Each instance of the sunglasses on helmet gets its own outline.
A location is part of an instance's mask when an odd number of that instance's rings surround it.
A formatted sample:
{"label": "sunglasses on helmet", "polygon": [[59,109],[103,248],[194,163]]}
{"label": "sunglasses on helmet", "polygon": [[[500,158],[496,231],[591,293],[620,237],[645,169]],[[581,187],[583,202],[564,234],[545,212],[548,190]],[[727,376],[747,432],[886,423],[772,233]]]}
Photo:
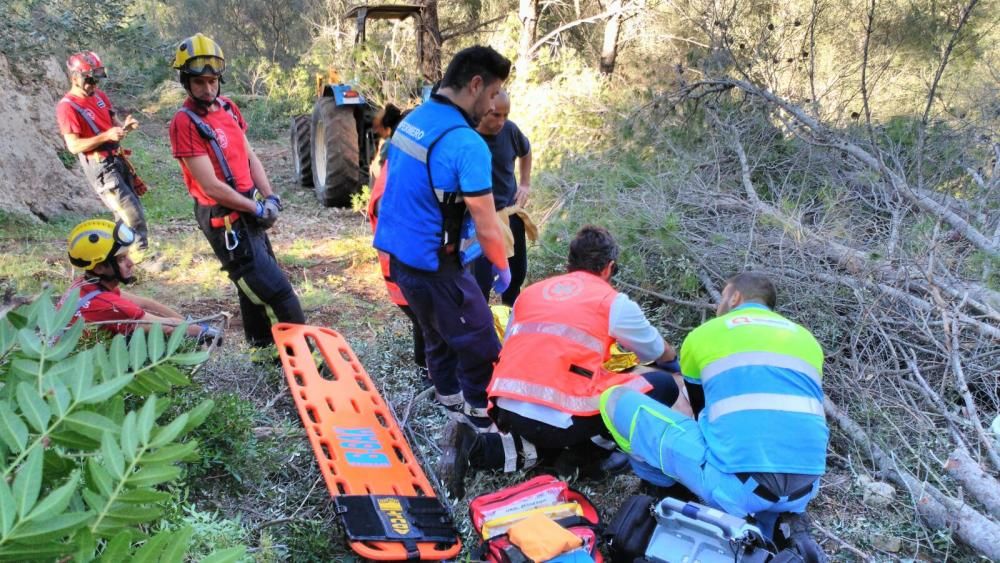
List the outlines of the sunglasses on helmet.
{"label": "sunglasses on helmet", "polygon": [[200,75],[209,74],[218,76],[223,74],[226,65],[224,59],[214,56],[196,56],[188,60],[184,65],[184,72],[195,75]]}
{"label": "sunglasses on helmet", "polygon": [[86,80],[92,80],[96,81],[98,79],[106,78],[107,76],[105,69],[103,67],[99,67],[90,70],[82,71],[76,71]]}
{"label": "sunglasses on helmet", "polygon": [[128,226],[119,220],[115,225],[113,233],[113,239],[118,247],[126,247],[132,244],[136,238],[135,232]]}

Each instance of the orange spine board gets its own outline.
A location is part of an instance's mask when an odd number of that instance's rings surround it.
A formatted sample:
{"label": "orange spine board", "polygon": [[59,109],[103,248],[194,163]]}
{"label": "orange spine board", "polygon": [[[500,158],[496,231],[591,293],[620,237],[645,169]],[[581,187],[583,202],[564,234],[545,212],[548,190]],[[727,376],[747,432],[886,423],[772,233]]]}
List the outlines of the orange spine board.
{"label": "orange spine board", "polygon": [[[395,419],[370,378],[342,335],[328,328],[279,322],[272,330],[288,384],[330,495],[369,495],[436,496],[433,488],[415,457]],[[408,555],[401,542],[351,542],[351,548],[363,557],[383,561],[406,560]],[[457,557],[462,545],[457,537],[455,545],[443,546],[430,542],[417,542],[421,560],[440,560]],[[321,354],[327,369],[322,375],[313,358],[310,346]]]}

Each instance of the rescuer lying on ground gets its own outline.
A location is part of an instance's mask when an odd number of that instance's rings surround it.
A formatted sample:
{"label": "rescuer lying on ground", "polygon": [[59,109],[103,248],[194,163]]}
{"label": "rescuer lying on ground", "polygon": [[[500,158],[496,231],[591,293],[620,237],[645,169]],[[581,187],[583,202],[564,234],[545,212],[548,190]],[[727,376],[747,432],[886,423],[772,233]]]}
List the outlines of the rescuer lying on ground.
{"label": "rescuer lying on ground", "polygon": [[785,524],[781,534],[796,546],[807,562],[824,560],[822,552],[810,537],[802,514],[819,489],[820,477],[825,471],[825,454],[829,434],[824,415],[822,381],[823,351],[810,331],[774,312],[777,294],[771,281],[761,273],[747,272],[730,278],[723,290],[716,317],[689,333],[680,350],[681,368],[695,419],[670,409],[625,386],[612,387],[601,395],[601,415],[618,444],[631,455],[633,468],[640,477],[659,486],[672,486],[677,480],[709,504],[736,516],[753,516],[768,539],[774,535],[779,516]]}
{"label": "rescuer lying on ground", "polygon": [[[686,400],[679,398],[679,384],[672,374],[679,371],[676,352],[648,321],[638,305],[612,287],[609,281],[616,270],[619,248],[607,229],[585,225],[571,242],[566,274],[543,280],[526,288],[514,304],[501,351],[488,391],[491,417],[503,434],[477,434],[469,426],[452,422],[445,428],[439,474],[457,498],[464,494],[464,478],[468,467],[511,470],[532,467],[543,453],[560,473],[579,472],[590,476],[625,467],[626,457],[612,455],[614,446],[598,412],[601,393],[614,385],[648,394],[649,400],[666,408],[679,402],[678,408],[687,409]],[[640,367],[628,373],[614,373],[604,368],[615,342],[636,354],[641,362],[655,361],[662,371]]]}
{"label": "rescuer lying on ground", "polygon": [[[180,313],[154,300],[123,291],[118,286],[132,284],[135,280],[133,273],[134,264],[129,256],[129,249],[136,237],[132,230],[120,221],[116,223],[106,220],[93,219],[82,222],[73,229],[68,238],[68,253],[70,261],[73,265],[84,270],[84,275],[74,281],[61,300],[60,306],[75,292],[79,294],[75,318],[82,317],[86,323],[100,323],[101,328],[115,334],[130,335],[137,327],[143,328],[159,322],[167,335],[184,321]],[[205,323],[189,325],[186,330],[188,336],[208,342],[220,335],[220,330]],[[124,321],[119,324],[107,321]]]}

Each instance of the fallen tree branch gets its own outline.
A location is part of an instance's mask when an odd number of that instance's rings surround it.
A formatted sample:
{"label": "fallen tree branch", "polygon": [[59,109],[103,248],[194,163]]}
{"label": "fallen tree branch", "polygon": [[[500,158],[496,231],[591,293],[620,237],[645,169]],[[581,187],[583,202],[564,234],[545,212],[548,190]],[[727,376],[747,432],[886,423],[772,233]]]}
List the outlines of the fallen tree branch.
{"label": "fallen tree branch", "polygon": [[715,311],[716,307],[710,303],[702,301],[689,301],[673,297],[666,294],[650,290],[621,280],[616,279],[614,283],[623,287],[649,295],[665,302],[698,309],[703,309],[711,311]]}
{"label": "fallen tree branch", "polygon": [[959,352],[960,348],[959,335],[960,329],[957,323],[951,322],[950,315],[942,309],[942,314],[948,326],[950,337],[949,353],[952,370],[956,379],[956,386],[965,403],[967,415],[971,420],[973,430],[980,441],[987,457],[993,465],[995,469],[1000,470],[1000,456],[997,451],[994,438],[986,433],[974,399],[969,388]]}
{"label": "fallen tree branch", "polygon": [[1000,482],[986,473],[976,461],[972,459],[967,450],[963,448],[956,448],[950,455],[943,467],[949,476],[961,483],[965,490],[984,506],[994,517],[1000,518]]}
{"label": "fallen tree branch", "polygon": [[958,540],[991,560],[1000,560],[1000,526],[965,503],[949,497],[932,485],[921,480],[898,465],[895,460],[870,439],[867,433],[827,397],[824,401],[824,409],[828,417],[840,427],[846,436],[858,445],[875,464],[885,477],[907,490],[914,502],[915,509],[927,525],[939,530],[951,531]]}
{"label": "fallen tree branch", "polygon": [[811,524],[813,528],[814,528],[830,539],[840,544],[840,546],[859,557],[863,561],[869,561],[873,558],[871,556],[835,534],[820,525],[814,519]]}
{"label": "fallen tree branch", "polygon": [[[890,296],[908,303],[915,308],[924,312],[936,313],[936,307],[927,301],[916,296],[883,283],[867,281],[846,276],[817,272],[809,274],[814,278],[831,283],[843,284],[854,289],[860,289],[864,288],[883,292]],[[954,318],[972,327],[980,334],[995,339],[1000,339],[1000,328],[993,326],[961,313],[956,313]],[[791,272],[786,269],[778,269],[778,271],[795,275],[801,277],[801,272]]]}
{"label": "fallen tree branch", "polygon": [[831,131],[797,105],[765,89],[756,86],[744,80],[728,78],[716,78],[699,81],[694,87],[683,90],[689,93],[701,86],[727,86],[739,89],[749,94],[760,98],[790,115],[810,132],[803,136],[803,131],[797,128],[791,130],[808,143],[839,149],[887,178],[896,192],[924,211],[943,220],[979,249],[994,257],[1000,257],[1000,244],[981,232],[967,220],[954,211],[949,206],[940,204],[923,191],[912,188],[903,175],[886,166],[874,155],[860,146]]}

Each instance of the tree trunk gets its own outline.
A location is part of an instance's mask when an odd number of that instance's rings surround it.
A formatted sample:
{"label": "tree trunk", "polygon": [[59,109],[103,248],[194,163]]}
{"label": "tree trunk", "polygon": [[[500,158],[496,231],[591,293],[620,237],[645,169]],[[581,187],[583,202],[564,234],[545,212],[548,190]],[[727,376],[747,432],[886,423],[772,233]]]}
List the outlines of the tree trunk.
{"label": "tree trunk", "polygon": [[519,43],[518,58],[516,64],[516,75],[518,80],[526,80],[529,72],[532,55],[531,48],[534,43],[537,31],[537,25],[539,9],[538,4],[538,0],[520,0],[519,5],[519,17],[522,25],[520,33]]}
{"label": "tree trunk", "polygon": [[438,16],[438,0],[424,0],[422,15],[422,38],[421,71],[425,78],[433,83],[440,80],[442,76],[441,61],[441,45],[442,41],[440,32]]}
{"label": "tree trunk", "polygon": [[605,26],[603,43],[600,62],[600,73],[607,75],[611,75],[614,70],[616,62],[618,47],[618,40],[621,28],[623,0],[612,0],[608,5],[608,11],[612,13],[608,19]]}

